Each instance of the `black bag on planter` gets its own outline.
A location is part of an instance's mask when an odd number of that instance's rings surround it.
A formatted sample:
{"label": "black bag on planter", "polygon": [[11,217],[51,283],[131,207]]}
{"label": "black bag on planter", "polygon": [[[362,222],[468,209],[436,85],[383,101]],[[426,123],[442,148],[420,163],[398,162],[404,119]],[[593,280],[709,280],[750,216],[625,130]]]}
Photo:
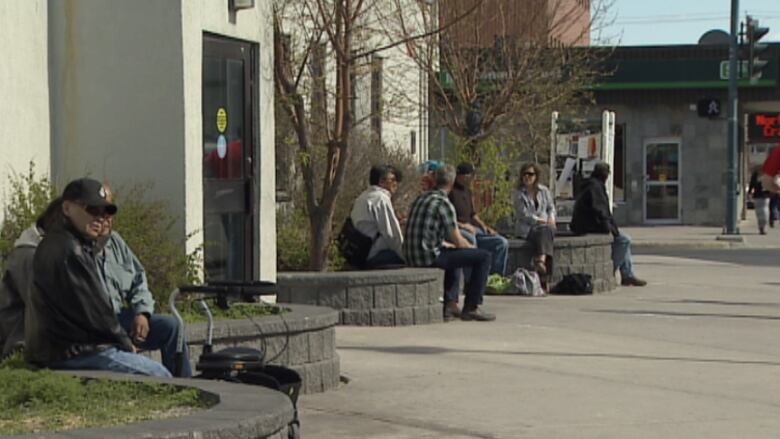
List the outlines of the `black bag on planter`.
{"label": "black bag on planter", "polygon": [[554,294],[559,294],[582,295],[593,294],[592,275],[581,273],[574,273],[566,275],[552,288],[551,293]]}
{"label": "black bag on planter", "polygon": [[337,237],[337,244],[341,254],[349,264],[355,267],[360,268],[364,266],[373,243],[374,239],[365,235],[356,229],[352,222],[348,215]]}

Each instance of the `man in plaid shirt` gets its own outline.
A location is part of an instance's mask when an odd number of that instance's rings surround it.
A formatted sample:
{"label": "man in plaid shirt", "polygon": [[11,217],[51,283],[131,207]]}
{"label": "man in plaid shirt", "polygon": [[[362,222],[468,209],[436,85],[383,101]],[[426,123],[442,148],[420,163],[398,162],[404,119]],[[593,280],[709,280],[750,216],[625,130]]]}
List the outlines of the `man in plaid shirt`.
{"label": "man in plaid shirt", "polygon": [[[480,310],[491,264],[491,254],[485,250],[477,249],[462,236],[457,226],[455,209],[447,197],[455,181],[455,169],[451,166],[445,166],[436,170],[434,188],[420,195],[414,202],[410,210],[403,247],[407,265],[422,267],[438,267],[445,270],[444,285],[445,292],[443,314],[445,321],[460,316],[462,320],[472,321],[495,321],[495,316]],[[471,274],[465,285],[465,299],[462,312],[458,307],[457,270],[471,267]]]}

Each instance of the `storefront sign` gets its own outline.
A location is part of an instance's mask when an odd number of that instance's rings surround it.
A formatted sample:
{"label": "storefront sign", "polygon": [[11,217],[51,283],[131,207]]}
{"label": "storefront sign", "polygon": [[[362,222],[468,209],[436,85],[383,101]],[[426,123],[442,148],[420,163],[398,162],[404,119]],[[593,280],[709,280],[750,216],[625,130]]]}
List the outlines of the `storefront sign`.
{"label": "storefront sign", "polygon": [[748,135],[751,142],[757,143],[780,142],[780,113],[750,113],[748,119]]}

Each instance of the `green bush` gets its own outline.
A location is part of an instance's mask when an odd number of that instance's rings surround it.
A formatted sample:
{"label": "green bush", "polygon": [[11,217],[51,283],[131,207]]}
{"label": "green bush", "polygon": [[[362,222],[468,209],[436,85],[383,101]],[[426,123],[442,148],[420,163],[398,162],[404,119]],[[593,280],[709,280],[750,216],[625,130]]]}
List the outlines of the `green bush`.
{"label": "green bush", "polygon": [[15,240],[20,236],[22,232],[30,226],[45,209],[48,204],[57,196],[57,191],[46,176],[40,176],[36,174],[34,162],[30,162],[27,173],[20,175],[10,175],[9,180],[10,191],[7,198],[7,202],[3,208],[4,215],[2,225],[0,225],[0,269],[2,268],[3,262],[10,253],[13,248]]}
{"label": "green bush", "polygon": [[[120,209],[114,220],[114,229],[119,232],[139,259],[146,270],[150,288],[157,302],[158,310],[168,310],[167,296],[176,286],[199,282],[202,263],[201,247],[188,254],[184,250],[186,243],[171,239],[171,230],[177,219],[170,211],[165,202],[148,199],[146,195],[150,185],[137,185],[127,189],[115,188],[116,201]],[[9,177],[11,192],[9,202],[4,208],[5,215],[0,230],[0,253],[3,259],[10,253],[16,240],[23,230],[29,227],[59,193],[45,176],[37,175],[32,162],[26,175]]]}
{"label": "green bush", "polygon": [[[310,225],[308,217],[303,209],[295,208],[287,212],[281,209],[277,210],[277,271],[304,271],[309,269],[309,256],[310,240],[309,235]],[[328,271],[337,271],[343,269],[345,263],[336,246],[333,242],[328,248]],[[331,235],[335,239],[338,229]],[[342,224],[338,224],[339,229]]]}
{"label": "green bush", "polygon": [[170,213],[167,203],[159,200],[149,200],[146,195],[150,185],[137,185],[127,190],[115,190],[116,202],[120,209],[114,220],[114,229],[119,232],[145,268],[150,288],[157,303],[158,310],[168,310],[168,296],[172,290],[181,285],[199,283],[202,264],[202,248],[198,248],[188,254],[184,250],[187,238],[183,241],[178,241],[171,238],[171,230],[178,219]]}

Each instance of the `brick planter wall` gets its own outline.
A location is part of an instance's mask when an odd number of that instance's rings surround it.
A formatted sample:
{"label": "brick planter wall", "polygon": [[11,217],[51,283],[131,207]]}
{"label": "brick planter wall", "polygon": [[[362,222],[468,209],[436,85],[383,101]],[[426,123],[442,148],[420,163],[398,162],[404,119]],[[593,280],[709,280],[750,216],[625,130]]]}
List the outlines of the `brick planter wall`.
{"label": "brick planter wall", "polygon": [[[554,269],[549,283],[554,286],[565,274],[578,273],[591,274],[595,293],[614,290],[617,285],[611,257],[611,247],[613,239],[611,235],[587,235],[583,236],[556,236],[554,244]],[[533,255],[529,243],[521,239],[510,239],[510,245],[507,272],[511,273],[519,267],[530,268]]]}
{"label": "brick planter wall", "polygon": [[[241,320],[221,320],[215,322],[213,337],[214,351],[231,346],[242,346],[266,349],[266,362],[276,357],[271,363],[290,367],[302,376],[302,393],[317,393],[338,387],[340,379],[340,361],[335,349],[335,326],[338,322],[338,313],[330,308],[301,305],[286,304],[292,311],[278,315],[266,316],[254,318],[254,322],[247,319]],[[190,348],[190,357],[195,372],[194,364],[202,351],[202,346],[206,337],[206,323],[187,325],[188,344]]]}
{"label": "brick planter wall", "polygon": [[402,268],[404,269],[355,271],[347,272],[286,272],[277,274],[277,302],[327,306],[338,310],[340,323],[346,325],[379,326],[398,326],[437,323],[442,321],[442,306],[439,300],[443,291],[443,270],[429,268]]}

